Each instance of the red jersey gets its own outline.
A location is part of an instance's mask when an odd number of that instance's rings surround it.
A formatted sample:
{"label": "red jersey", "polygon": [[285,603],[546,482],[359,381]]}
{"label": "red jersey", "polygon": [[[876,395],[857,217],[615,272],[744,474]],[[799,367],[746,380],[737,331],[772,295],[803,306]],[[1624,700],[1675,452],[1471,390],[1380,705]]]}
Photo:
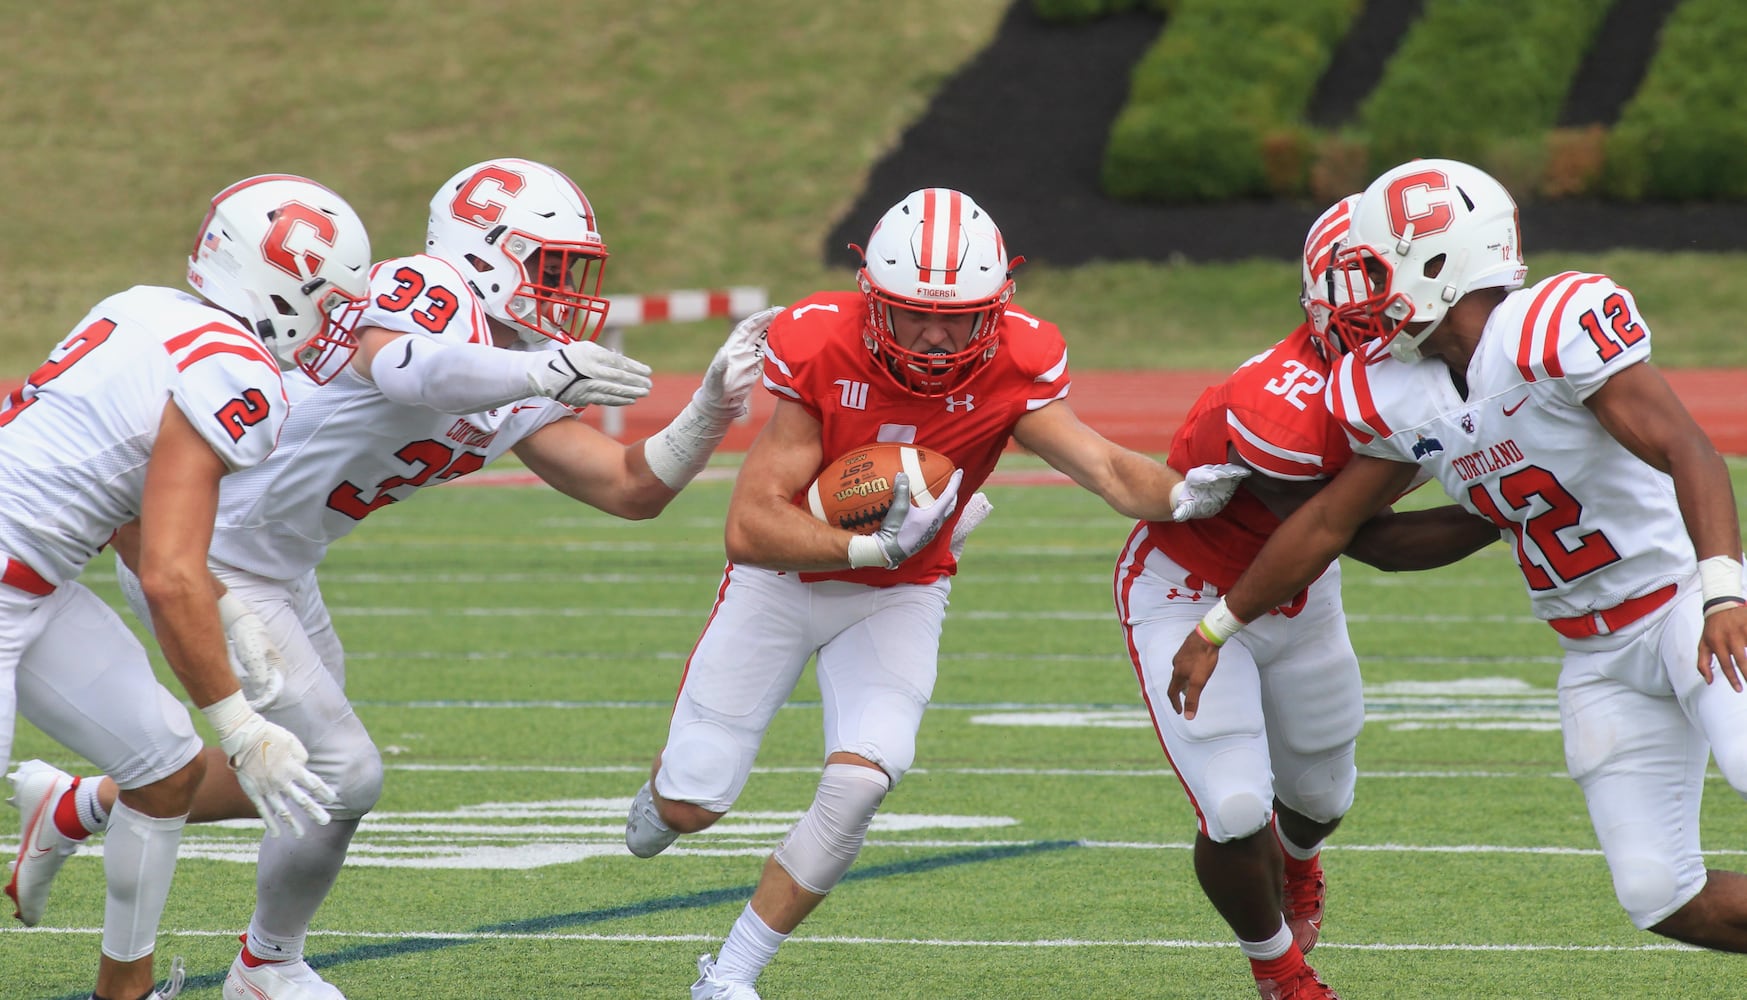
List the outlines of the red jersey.
{"label": "red jersey", "polygon": [[[964,472],[958,493],[962,503],[988,479],[1021,416],[1066,396],[1070,385],[1064,339],[1055,325],[1031,316],[1010,303],[995,334],[1001,343],[996,354],[969,382],[944,398],[922,398],[909,393],[878,368],[863,339],[867,303],[859,292],[824,292],[805,298],[777,316],[770,326],[764,363],[764,385],[776,396],[804,406],[821,424],[822,462],[828,462],[853,449],[874,442],[914,443],[942,454]],[[802,573],[803,581],[841,580],[877,586],[928,582],[957,570],[948,546],[957,511],[943,525],[932,543],[893,571],[879,568]],[[805,509],[804,490],[793,499]]]}
{"label": "red jersey", "polygon": [[[1344,430],[1325,407],[1324,390],[1332,367],[1313,347],[1309,325],[1302,325],[1274,347],[1250,359],[1226,380],[1202,393],[1173,439],[1167,464],[1182,472],[1198,465],[1228,462],[1228,445],[1259,474],[1290,482],[1329,479],[1350,460],[1352,452]],[[1183,522],[1150,522],[1149,542],[1221,592],[1230,589],[1281,522],[1258,498],[1240,488],[1226,507],[1214,517]]]}

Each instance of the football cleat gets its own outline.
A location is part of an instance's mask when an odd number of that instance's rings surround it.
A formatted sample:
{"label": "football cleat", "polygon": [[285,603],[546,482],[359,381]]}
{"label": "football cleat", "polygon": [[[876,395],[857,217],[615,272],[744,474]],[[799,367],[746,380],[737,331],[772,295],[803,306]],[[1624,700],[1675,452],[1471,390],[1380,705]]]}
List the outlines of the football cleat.
{"label": "football cleat", "polygon": [[646,781],[634,797],[627,816],[625,838],[628,849],[638,858],[650,858],[662,852],[676,840],[680,834],[663,823],[653,800],[652,784]]}
{"label": "football cleat", "polygon": [[1337,994],[1319,979],[1315,971],[1307,965],[1302,965],[1298,971],[1283,979],[1257,979],[1257,985],[1261,1000],[1340,1000]]}
{"label": "football cleat", "polygon": [[40,760],[23,761],[9,777],[14,794],[7,801],[21,811],[21,843],[16,857],[9,866],[11,876],[4,892],[15,902],[15,916],[27,926],[35,926],[41,919],[54,878],[67,858],[77,851],[80,843],[61,834],[54,821],[56,808],[62,797],[77,785],[79,779]]}
{"label": "football cleat", "polygon": [[251,967],[245,964],[240,952],[225,979],[221,996],[225,1000],[346,1000],[340,990],[324,980],[302,959],[280,962],[271,962]]}
{"label": "football cleat", "polygon": [[691,1000],[762,1000],[751,984],[721,980],[717,978],[714,964],[710,955],[706,954],[698,958],[699,979],[691,986]]}
{"label": "football cleat", "polygon": [[1323,918],[1326,893],[1326,883],[1319,855],[1307,861],[1299,861],[1287,856],[1283,889],[1283,916],[1301,953],[1308,954],[1317,943]]}

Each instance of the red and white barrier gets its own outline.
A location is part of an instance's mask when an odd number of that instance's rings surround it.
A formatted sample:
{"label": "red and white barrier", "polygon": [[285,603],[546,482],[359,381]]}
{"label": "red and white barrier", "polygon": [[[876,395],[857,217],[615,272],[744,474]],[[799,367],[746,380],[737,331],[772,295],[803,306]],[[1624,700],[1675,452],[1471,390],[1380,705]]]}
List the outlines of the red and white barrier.
{"label": "red and white barrier", "polygon": [[[768,291],[761,287],[739,286],[724,289],[682,290],[651,294],[608,296],[610,305],[599,341],[602,345],[620,353],[624,352],[624,330],[628,327],[659,322],[694,322],[720,318],[734,323],[765,308],[769,303]],[[625,417],[620,407],[603,407],[601,414],[601,430],[616,438],[623,434]]]}

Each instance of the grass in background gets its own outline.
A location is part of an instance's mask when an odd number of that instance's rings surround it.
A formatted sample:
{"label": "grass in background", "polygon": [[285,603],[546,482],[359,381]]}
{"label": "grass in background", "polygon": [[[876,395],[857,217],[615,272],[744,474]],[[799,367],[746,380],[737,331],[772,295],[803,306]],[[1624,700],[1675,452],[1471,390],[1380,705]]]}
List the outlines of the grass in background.
{"label": "grass in background", "polygon": [[[820,764],[818,693],[809,673],[773,727],[745,796],[719,827],[644,862],[622,850],[623,811],[663,737],[674,688],[718,582],[725,483],[699,482],[655,522],[624,523],[541,489],[446,488],[383,511],[329,554],[323,589],[348,648],[349,691],[389,762],[385,796],[356,839],[351,863],[317,919],[308,951],[349,996],[682,998],[698,954],[718,947],[775,841],[809,801]],[[1188,849],[1194,818],[1148,726],[1109,602],[1110,567],[1130,524],[1081,490],[1043,487],[990,487],[997,511],[972,539],[945,629],[940,683],[921,735],[918,767],[890,797],[849,882],[807,922],[760,982],[766,1000],[837,996],[1239,1000],[1254,996],[1245,965],[1195,884]],[[1349,564],[1345,597],[1368,688],[1357,804],[1327,853],[1332,899],[1316,965],[1348,998],[1735,997],[1739,959],[1677,948],[1633,929],[1616,904],[1575,784],[1564,778],[1553,689],[1559,652],[1550,630],[1533,621],[1509,555],[1498,545],[1443,571],[1388,576]],[[186,997],[213,998],[252,903],[252,827],[189,828],[159,952],[187,956],[194,982]],[[93,973],[102,908],[102,866],[89,851],[68,863],[41,930],[0,925],[0,998],[75,997]],[[1747,809],[1713,776],[1703,834],[1717,867],[1741,869]],[[68,755],[26,724],[16,751],[75,766]],[[87,580],[113,601],[113,577],[101,559]],[[16,836],[16,814],[0,808],[0,844]],[[1736,490],[1747,497],[1747,463],[1733,463]]]}
{"label": "grass in background", "polygon": [[[264,8],[201,0],[169,4],[119,0],[95,8],[1,0],[0,66],[17,99],[0,103],[0,206],[8,223],[0,232],[0,377],[25,375],[99,298],[140,282],[180,286],[192,230],[212,193],[239,177],[266,171],[306,172],[347,196],[370,226],[379,258],[420,249],[430,194],[461,166],[497,155],[523,155],[560,165],[590,193],[613,255],[606,278],[613,294],[739,284],[765,285],[779,303],[821,288],[852,288],[845,255],[829,266],[818,258],[823,237],[854,201],[870,170],[951,76],[990,40],[1009,0],[892,0],[879,4],[602,0],[568,6],[513,0],[483,5],[397,0],[319,0]],[[1118,263],[1054,270],[1047,247],[1015,246],[1036,262],[1020,271],[1021,302],[1064,328],[1080,370],[1167,367],[1230,369],[1297,323],[1295,267],[1270,261],[1224,266]],[[1530,263],[1539,277],[1569,266],[1609,272],[1637,293],[1666,367],[1747,365],[1735,318],[1747,313],[1747,255],[1537,255],[1529,232]],[[635,331],[626,350],[663,370],[701,370],[720,338],[716,327],[664,325]]]}

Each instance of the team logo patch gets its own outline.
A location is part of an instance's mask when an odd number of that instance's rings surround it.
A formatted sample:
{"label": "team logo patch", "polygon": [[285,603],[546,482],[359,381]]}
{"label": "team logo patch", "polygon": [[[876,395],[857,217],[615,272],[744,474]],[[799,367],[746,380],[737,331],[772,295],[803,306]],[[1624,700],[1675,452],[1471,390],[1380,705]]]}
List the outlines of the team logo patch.
{"label": "team logo patch", "polygon": [[1416,435],[1416,442],[1412,450],[1412,454],[1415,459],[1423,459],[1433,454],[1443,451],[1444,447],[1438,439],[1434,437],[1429,438],[1423,435]]}

